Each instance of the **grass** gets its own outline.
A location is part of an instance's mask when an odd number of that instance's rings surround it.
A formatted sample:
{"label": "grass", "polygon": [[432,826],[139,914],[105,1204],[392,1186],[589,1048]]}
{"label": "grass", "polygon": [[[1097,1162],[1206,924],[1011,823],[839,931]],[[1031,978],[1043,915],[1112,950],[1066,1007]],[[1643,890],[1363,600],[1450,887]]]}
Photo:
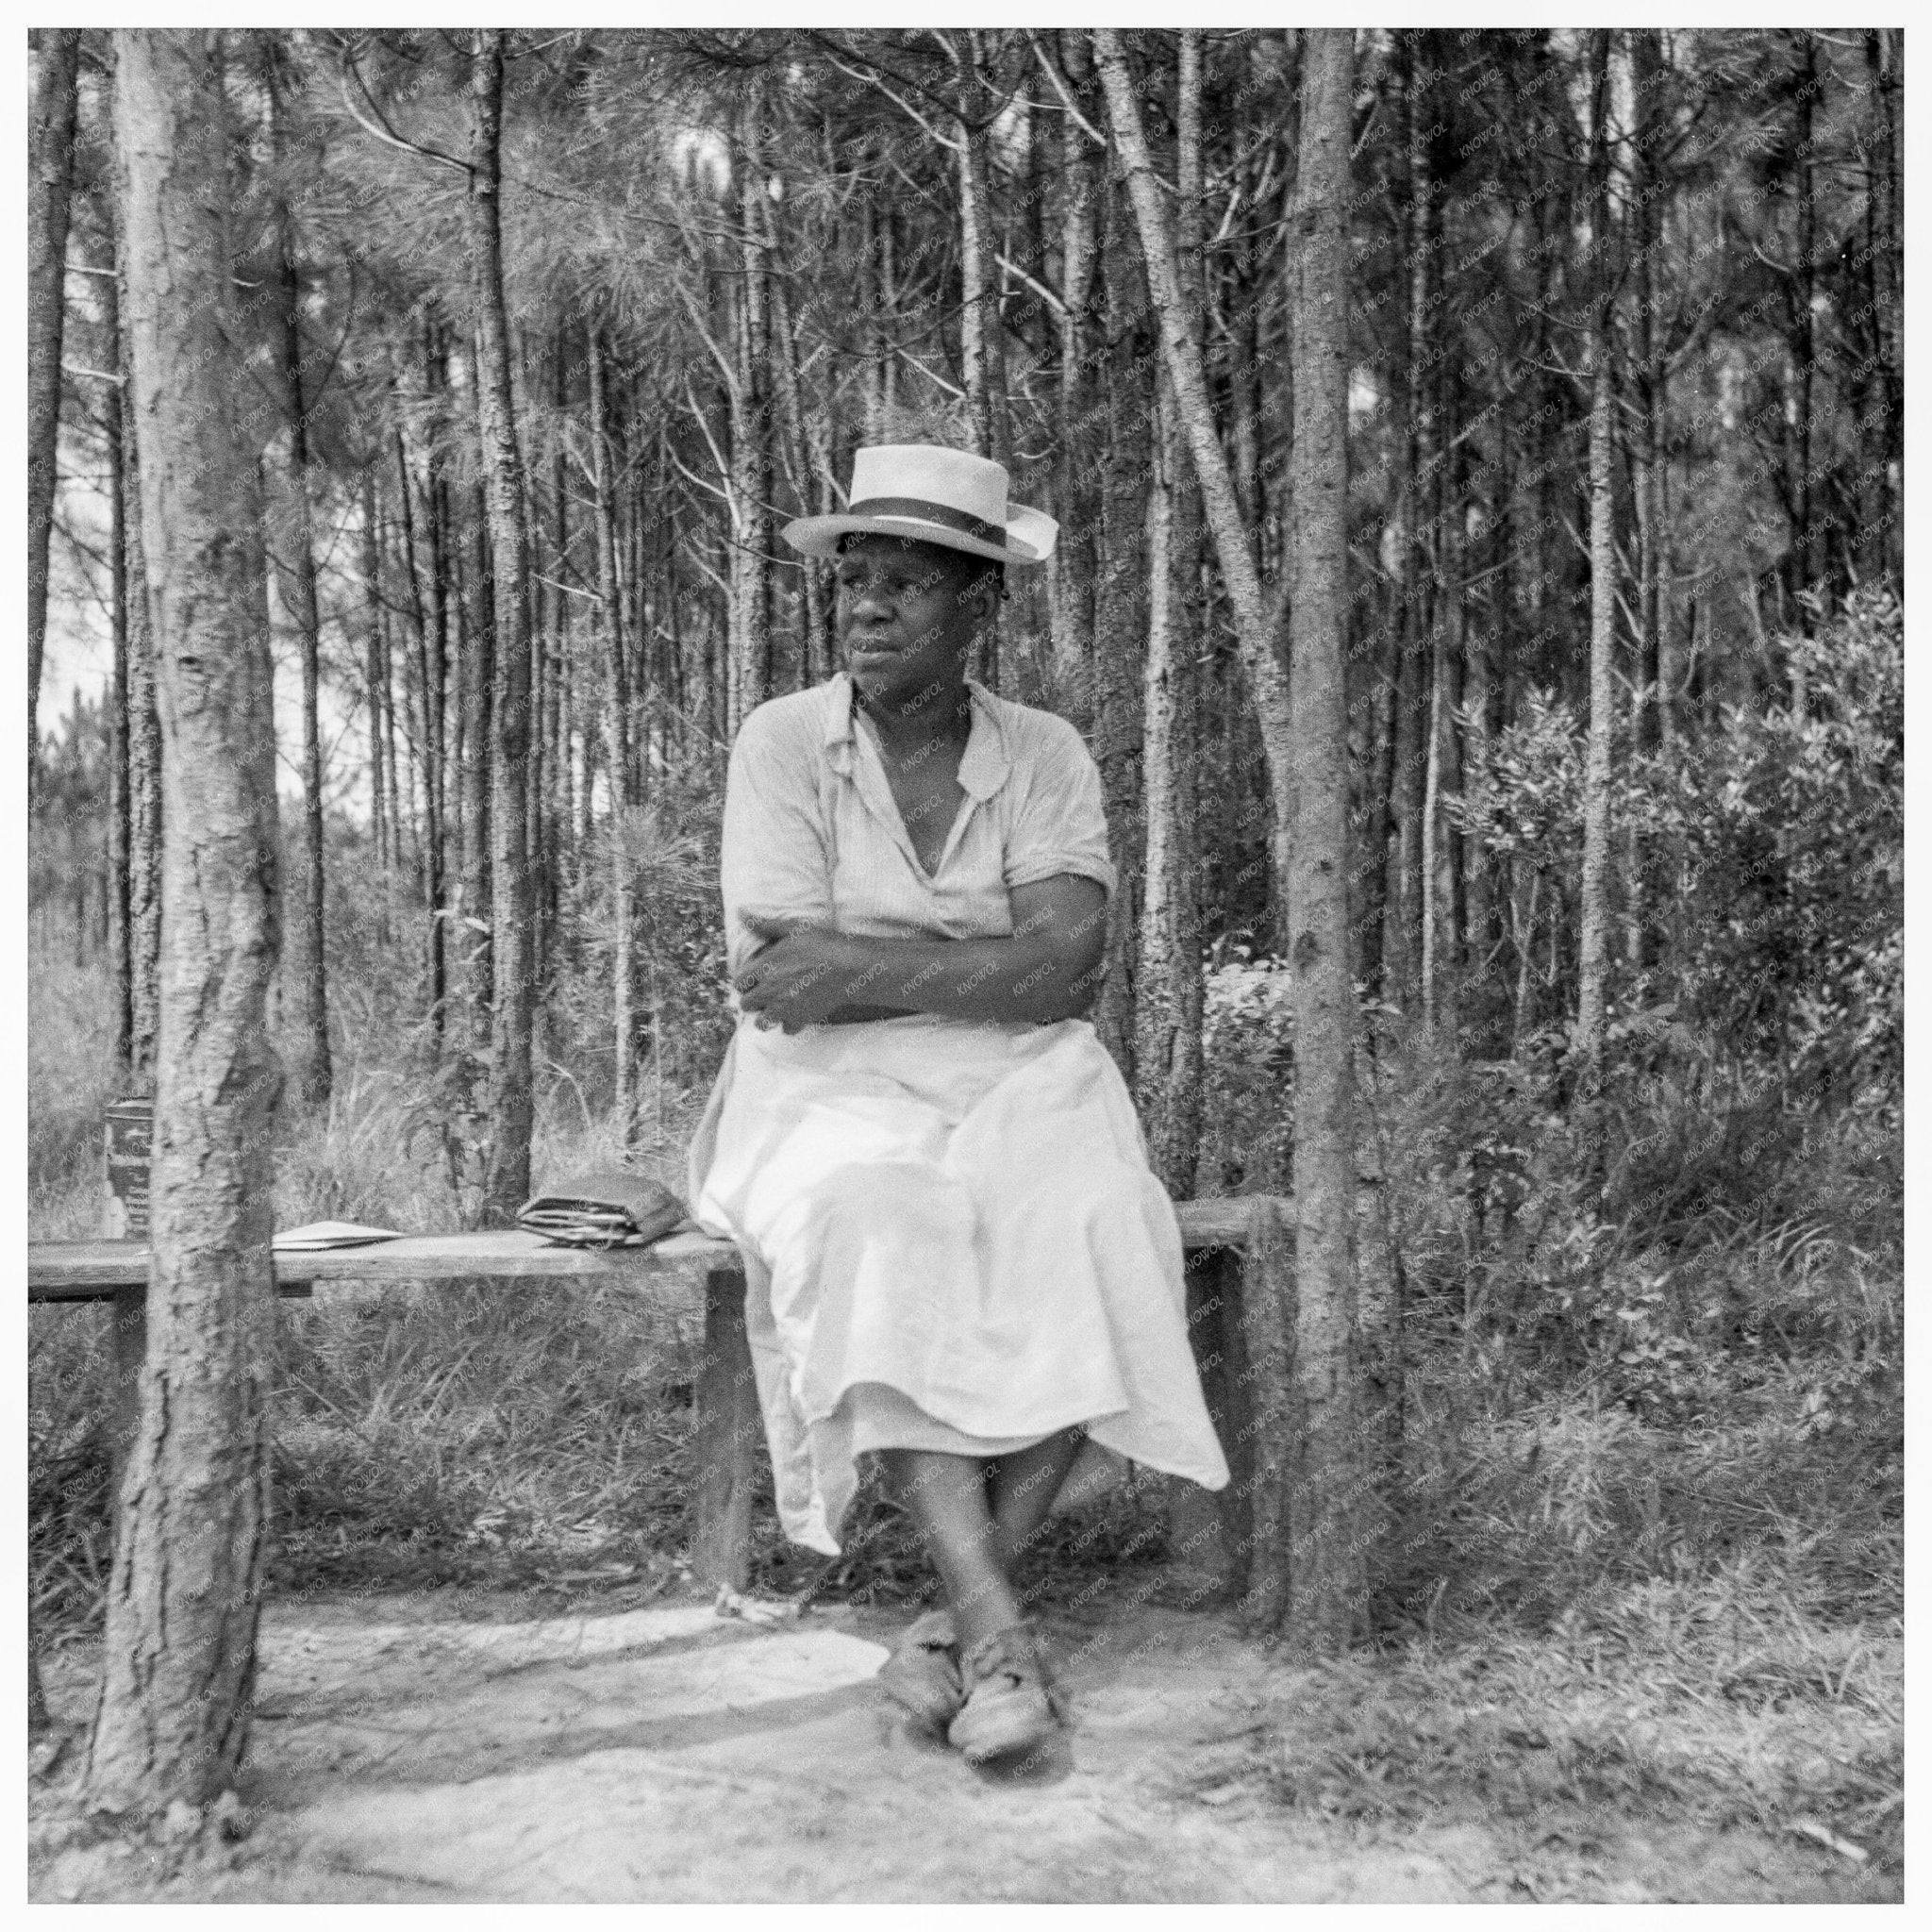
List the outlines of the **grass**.
{"label": "grass", "polygon": [[1637,1827],[1696,1843],[1737,1825],[1776,1835],[1820,1828],[1867,1857],[1842,1856],[1876,1896],[1892,1895],[1903,1868],[1902,1629],[1861,1625],[1827,1631],[1801,1616],[1767,1621],[1764,1578],[1731,1577],[1732,1589],[1657,1584],[1602,1600],[1573,1625],[1535,1638],[1511,1625],[1450,1620],[1434,1635],[1375,1648],[1294,1677],[1227,1758],[1198,1773],[1200,1786],[1247,1785],[1270,1804],[1374,1831],[1474,1819],[1513,1845],[1519,1869],[1549,1868],[1553,1889],[1567,1896],[1592,1896],[1591,1863]]}

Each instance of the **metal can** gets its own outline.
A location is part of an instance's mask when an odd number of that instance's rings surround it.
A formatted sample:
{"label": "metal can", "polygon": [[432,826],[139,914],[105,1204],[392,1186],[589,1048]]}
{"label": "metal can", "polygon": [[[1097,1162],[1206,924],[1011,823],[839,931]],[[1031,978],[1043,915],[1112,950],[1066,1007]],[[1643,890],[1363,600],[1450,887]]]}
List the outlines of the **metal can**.
{"label": "metal can", "polygon": [[132,1097],[110,1105],[106,1115],[106,1157],[108,1190],[106,1208],[106,1234],[108,1239],[146,1241],[150,1231],[150,1162],[152,1133],[152,1099]]}

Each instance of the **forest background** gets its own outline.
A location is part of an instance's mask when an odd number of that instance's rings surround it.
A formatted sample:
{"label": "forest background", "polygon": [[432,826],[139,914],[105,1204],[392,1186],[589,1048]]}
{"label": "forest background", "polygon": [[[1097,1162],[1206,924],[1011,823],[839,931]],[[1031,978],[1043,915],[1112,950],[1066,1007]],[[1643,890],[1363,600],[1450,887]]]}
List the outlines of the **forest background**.
{"label": "forest background", "polygon": [[[1902,37],[1895,31],[1367,32],[1358,37],[1351,213],[1348,676],[1366,1359],[1388,1446],[1364,1637],[1473,1646],[1546,1672],[1553,1634],[1690,1708],[1750,1714],[1724,1801],[1816,1814],[1895,1857],[1901,1776]],[[1135,1091],[1159,1171],[1177,1196],[1287,1189],[1293,1067],[1271,771],[1289,763],[1188,453],[1200,408],[1231,473],[1240,537],[1284,637],[1293,371],[1285,346],[1295,192],[1298,39],[1291,31],[1126,37],[1126,73],[1173,227],[1201,397],[1166,375],[1114,101],[1085,31],[511,33],[500,139],[525,599],[505,623],[466,251],[470,50],[461,34],[283,31],[231,36],[228,79],[242,190],[242,311],[268,501],[280,713],[286,723],[277,1224],[340,1216],[407,1229],[472,1224],[515,1206],[505,1158],[499,907],[527,894],[534,1124],[521,1178],[624,1153],[681,1184],[682,1152],[728,1031],[715,886],[724,753],[750,708],[836,668],[826,578],[775,535],[790,514],[836,508],[863,441],[935,439],[981,449],[1062,522],[1049,570],[1015,583],[985,679],[1065,714],[1098,758],[1125,886],[1096,1021]],[[31,1231],[92,1233],[100,1217],[102,1119],[154,1056],[158,738],[116,300],[111,49],[105,33],[36,35],[32,330],[58,381],[30,397],[30,702],[89,638],[111,669],[32,733]],[[686,1530],[689,1365],[644,1310],[592,1291],[513,1305],[479,1291],[287,1313],[277,1391],[275,1575],[284,1587],[633,1573],[662,1561]],[[98,1623],[108,1541],[103,1325],[64,1310],[32,1320],[32,1580],[37,1618],[78,1639]],[[836,1574],[808,1574],[762,1518],[759,1578],[768,1589],[892,1591],[919,1564],[889,1505]],[[1068,1535],[1080,1561],[1154,1561],[1159,1514],[1134,1491]],[[1620,1745],[1633,1790],[1701,1775]],[[1382,1739],[1412,1769],[1448,1747]]]}

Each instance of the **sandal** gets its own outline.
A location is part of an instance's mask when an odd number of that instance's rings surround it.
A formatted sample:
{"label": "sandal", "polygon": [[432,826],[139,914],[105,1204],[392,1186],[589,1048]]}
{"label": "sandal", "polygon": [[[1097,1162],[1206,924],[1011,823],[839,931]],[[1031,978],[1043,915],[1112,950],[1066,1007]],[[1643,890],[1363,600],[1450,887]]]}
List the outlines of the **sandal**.
{"label": "sandal", "polygon": [[930,1730],[942,1736],[964,1702],[957,1638],[951,1615],[942,1609],[922,1615],[907,1629],[877,1674],[885,1691]]}
{"label": "sandal", "polygon": [[948,1730],[948,1741],[974,1763],[1037,1746],[1051,1736],[1066,1713],[1065,1701],[1049,1672],[1038,1635],[1031,1625],[1021,1622],[985,1638],[964,1660],[963,1674],[968,1692]]}

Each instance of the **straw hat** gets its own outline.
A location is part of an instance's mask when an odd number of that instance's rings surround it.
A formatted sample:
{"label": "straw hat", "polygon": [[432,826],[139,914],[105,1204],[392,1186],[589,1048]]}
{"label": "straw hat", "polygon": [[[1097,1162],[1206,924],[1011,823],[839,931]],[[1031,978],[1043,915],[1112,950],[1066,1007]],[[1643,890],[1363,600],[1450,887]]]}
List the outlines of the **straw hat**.
{"label": "straw hat", "polygon": [[848,508],[843,514],[801,518],[787,525],[781,533],[795,549],[814,557],[835,557],[841,538],[848,534],[895,535],[1008,563],[1030,565],[1043,561],[1056,547],[1058,522],[1034,508],[1008,504],[1008,473],[1000,464],[966,452],[931,444],[891,444],[861,447],[856,452]]}

